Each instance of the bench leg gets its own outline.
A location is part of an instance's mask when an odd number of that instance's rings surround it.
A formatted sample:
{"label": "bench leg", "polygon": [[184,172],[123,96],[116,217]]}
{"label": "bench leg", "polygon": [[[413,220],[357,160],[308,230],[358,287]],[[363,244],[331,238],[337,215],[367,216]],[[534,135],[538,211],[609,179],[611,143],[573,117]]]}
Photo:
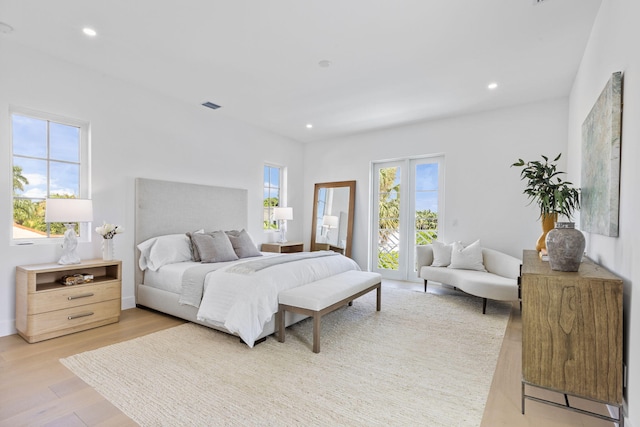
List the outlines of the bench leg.
{"label": "bench leg", "polygon": [[278,338],[279,342],[285,342],[285,310],[281,308],[280,307],[276,315],[276,320],[278,327]]}
{"label": "bench leg", "polygon": [[379,284],[377,288],[376,308],[377,311],[381,311],[381,284]]}
{"label": "bench leg", "polygon": [[482,314],[486,314],[487,298],[483,298],[483,301]]}
{"label": "bench leg", "polygon": [[319,353],[320,351],[320,331],[321,323],[320,325],[321,317],[320,313],[316,312],[313,316],[313,320],[314,324],[313,329],[313,352],[315,353]]}

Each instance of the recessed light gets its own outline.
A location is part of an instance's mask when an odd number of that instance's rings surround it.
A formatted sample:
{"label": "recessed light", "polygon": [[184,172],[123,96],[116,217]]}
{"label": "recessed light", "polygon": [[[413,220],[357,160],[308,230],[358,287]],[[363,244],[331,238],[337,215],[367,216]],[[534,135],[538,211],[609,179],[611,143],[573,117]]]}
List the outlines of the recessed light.
{"label": "recessed light", "polygon": [[327,60],[322,60],[318,62],[319,67],[323,68],[327,68],[331,66],[331,61]]}
{"label": "recessed light", "polygon": [[498,84],[494,82],[493,82],[489,84],[488,84],[487,88],[491,90],[496,89],[498,86]]}
{"label": "recessed light", "polygon": [[90,36],[92,37],[97,35],[97,33],[94,29],[87,27],[86,27],[82,30],[85,35]]}
{"label": "recessed light", "polygon": [[309,129],[313,128],[313,125],[311,123],[307,123],[309,124],[306,124],[306,128]]}

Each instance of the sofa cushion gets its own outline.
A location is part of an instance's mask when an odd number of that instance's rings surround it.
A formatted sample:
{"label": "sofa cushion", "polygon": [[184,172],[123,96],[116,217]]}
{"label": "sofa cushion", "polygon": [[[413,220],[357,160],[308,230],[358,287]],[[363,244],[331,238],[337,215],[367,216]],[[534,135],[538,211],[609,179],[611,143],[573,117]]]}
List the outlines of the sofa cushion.
{"label": "sofa cushion", "polygon": [[431,243],[433,252],[433,261],[430,266],[439,267],[446,267],[450,265],[452,253],[453,243],[449,244],[444,243],[439,241],[434,241]]}
{"label": "sofa cushion", "polygon": [[477,296],[496,300],[513,301],[518,299],[518,293],[517,280],[484,271],[455,269],[439,267],[423,266],[420,271],[420,276],[424,279],[437,282],[458,288],[467,293]]}
{"label": "sofa cushion", "polygon": [[482,248],[479,240],[477,240],[466,247],[465,247],[459,242],[454,242],[451,255],[451,262],[448,267],[454,269],[462,269],[469,270],[486,271],[483,262]]}

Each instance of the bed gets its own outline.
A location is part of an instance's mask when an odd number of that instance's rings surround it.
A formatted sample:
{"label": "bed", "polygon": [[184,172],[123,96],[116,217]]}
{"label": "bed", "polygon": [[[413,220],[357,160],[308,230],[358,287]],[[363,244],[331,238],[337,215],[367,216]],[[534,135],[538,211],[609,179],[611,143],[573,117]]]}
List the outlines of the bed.
{"label": "bed", "polygon": [[[359,270],[358,264],[340,254],[326,252],[294,254],[252,254],[247,245],[248,191],[240,189],[137,178],[135,182],[135,266],[136,305],[149,308],[240,337],[250,347],[276,330],[275,316],[278,292],[350,270]],[[234,249],[238,255],[243,255],[235,245],[241,236],[248,255],[236,260],[207,259],[207,263],[194,261],[195,237],[192,233],[203,231],[216,237],[215,231],[227,235],[234,243]],[[305,317],[287,312],[286,325],[301,321]]]}

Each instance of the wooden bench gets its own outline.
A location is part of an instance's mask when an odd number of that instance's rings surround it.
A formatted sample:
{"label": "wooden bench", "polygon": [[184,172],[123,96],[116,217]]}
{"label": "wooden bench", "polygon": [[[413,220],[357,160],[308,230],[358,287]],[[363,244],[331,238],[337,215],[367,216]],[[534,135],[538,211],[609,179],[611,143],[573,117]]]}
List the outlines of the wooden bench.
{"label": "wooden bench", "polygon": [[276,319],[278,327],[278,337],[280,342],[285,342],[285,312],[288,311],[313,317],[313,353],[320,353],[320,320],[323,315],[347,304],[352,305],[353,300],[375,289],[377,290],[377,311],[381,311],[381,275],[377,273],[352,270],[278,293],[279,307]]}

